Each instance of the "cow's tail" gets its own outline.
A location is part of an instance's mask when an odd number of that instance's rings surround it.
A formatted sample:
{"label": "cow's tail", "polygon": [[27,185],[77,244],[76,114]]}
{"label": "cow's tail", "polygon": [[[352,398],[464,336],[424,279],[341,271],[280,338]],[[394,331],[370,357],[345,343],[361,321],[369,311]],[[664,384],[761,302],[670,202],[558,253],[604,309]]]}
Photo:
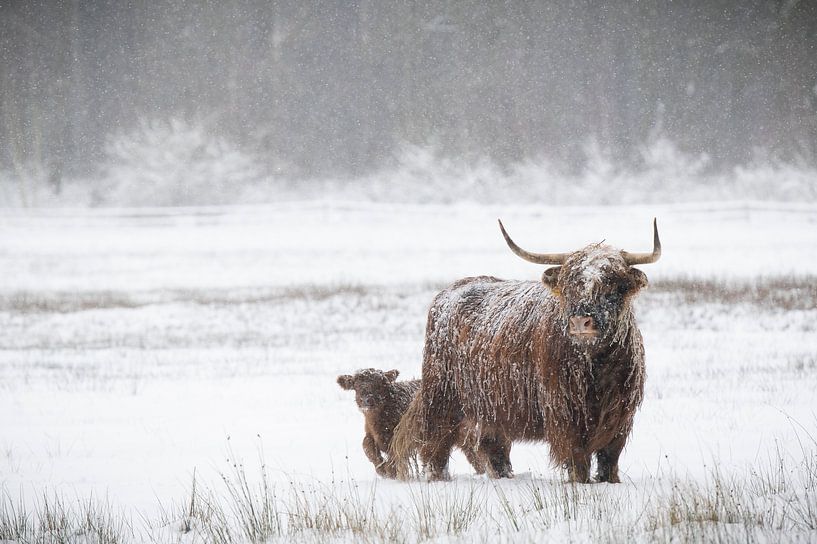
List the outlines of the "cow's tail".
{"label": "cow's tail", "polygon": [[417,450],[420,443],[423,422],[422,397],[421,392],[418,391],[398,424],[395,428],[389,451],[389,459],[394,463],[397,478],[401,480],[408,480],[419,475],[419,470],[417,460]]}

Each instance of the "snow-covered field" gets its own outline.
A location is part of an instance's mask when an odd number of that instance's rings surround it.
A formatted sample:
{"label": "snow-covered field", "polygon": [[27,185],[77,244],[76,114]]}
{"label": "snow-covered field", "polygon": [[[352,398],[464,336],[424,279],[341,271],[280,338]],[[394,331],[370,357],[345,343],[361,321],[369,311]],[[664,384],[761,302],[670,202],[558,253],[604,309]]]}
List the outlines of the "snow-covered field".
{"label": "snow-covered field", "polygon": [[[12,538],[8,512],[42,512],[45,504],[94,504],[124,523],[127,539],[170,541],[214,540],[201,511],[237,514],[236,486],[246,482],[255,498],[264,481],[274,489],[279,527],[270,533],[282,541],[534,540],[538,539],[632,541],[731,537],[735,541],[817,540],[817,205],[751,203],[574,208],[309,203],[247,207],[131,210],[3,210],[0,216],[0,538]],[[601,240],[632,251],[649,251],[654,215],[663,241],[663,259],[643,268],[652,283],[636,304],[647,351],[647,394],[621,465],[623,484],[564,485],[564,474],[548,465],[546,445],[515,444],[512,456],[517,479],[498,483],[474,475],[459,452],[452,461],[455,481],[436,485],[378,480],[361,450],[362,422],[351,394],[338,388],[334,377],[364,367],[397,368],[405,378],[419,376],[426,308],[435,292],[458,277],[483,274],[536,280],[543,270],[510,254],[495,223],[500,216],[514,239],[532,251],[566,251]],[[198,505],[190,505],[194,475]]]}

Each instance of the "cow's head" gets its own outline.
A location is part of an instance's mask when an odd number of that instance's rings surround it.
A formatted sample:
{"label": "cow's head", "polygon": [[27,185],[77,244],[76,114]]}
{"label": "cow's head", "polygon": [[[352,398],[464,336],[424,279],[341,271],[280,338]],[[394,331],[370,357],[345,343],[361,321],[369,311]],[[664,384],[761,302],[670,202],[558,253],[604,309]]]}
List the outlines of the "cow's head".
{"label": "cow's head", "polygon": [[366,412],[381,409],[388,396],[389,390],[399,374],[398,370],[383,371],[372,368],[359,370],[353,375],[344,375],[338,376],[337,381],[341,388],[347,390],[354,390],[356,394],[356,403],[361,412]]}
{"label": "cow's head", "polygon": [[629,309],[629,302],[632,296],[648,284],[646,275],[632,266],[657,262],[661,255],[661,246],[656,223],[654,219],[654,245],[652,253],[632,253],[601,244],[593,244],[572,253],[547,254],[531,253],[518,247],[509,236],[500,221],[500,227],[507,244],[515,254],[528,261],[539,264],[556,265],[545,270],[542,280],[559,299],[567,334],[575,343],[584,344],[596,343],[613,335],[618,331],[618,325]]}

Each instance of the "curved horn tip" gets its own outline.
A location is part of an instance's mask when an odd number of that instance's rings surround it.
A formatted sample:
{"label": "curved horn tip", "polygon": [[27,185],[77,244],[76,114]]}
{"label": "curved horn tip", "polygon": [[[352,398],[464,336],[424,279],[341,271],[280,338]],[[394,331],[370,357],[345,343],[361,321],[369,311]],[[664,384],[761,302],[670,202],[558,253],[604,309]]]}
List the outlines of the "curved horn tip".
{"label": "curved horn tip", "polygon": [[654,245],[659,251],[660,253],[661,245],[657,227],[657,218],[654,217],[653,221],[654,233]]}
{"label": "curved horn tip", "polygon": [[650,264],[655,262],[661,257],[662,249],[657,227],[657,218],[653,217],[653,229],[654,233],[653,244],[653,249],[651,253],[632,253],[625,251],[622,252],[626,263],[629,265],[633,265]]}
{"label": "curved horn tip", "polygon": [[518,246],[511,238],[505,229],[500,219],[497,220],[506,243],[513,253],[527,261],[537,264],[559,265],[564,264],[568,254],[561,253],[549,254],[532,253],[525,250]]}
{"label": "curved horn tip", "polygon": [[498,218],[497,220],[502,234],[505,239],[508,243],[511,243],[510,237],[503,225],[502,221]]}

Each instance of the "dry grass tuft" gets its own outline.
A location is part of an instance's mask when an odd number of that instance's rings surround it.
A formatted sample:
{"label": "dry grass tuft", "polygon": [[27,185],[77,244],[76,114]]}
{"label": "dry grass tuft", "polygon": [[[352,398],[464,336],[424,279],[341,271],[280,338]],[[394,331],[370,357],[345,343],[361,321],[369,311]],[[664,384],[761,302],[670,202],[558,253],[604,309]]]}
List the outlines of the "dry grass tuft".
{"label": "dry grass tuft", "polygon": [[657,295],[673,295],[679,297],[684,303],[692,305],[707,303],[717,303],[729,305],[738,304],[749,304],[761,306],[767,309],[794,310],[811,310],[817,308],[817,278],[810,276],[788,276],[767,278],[760,277],[749,280],[731,280],[703,279],[680,277],[653,282],[644,296]]}

